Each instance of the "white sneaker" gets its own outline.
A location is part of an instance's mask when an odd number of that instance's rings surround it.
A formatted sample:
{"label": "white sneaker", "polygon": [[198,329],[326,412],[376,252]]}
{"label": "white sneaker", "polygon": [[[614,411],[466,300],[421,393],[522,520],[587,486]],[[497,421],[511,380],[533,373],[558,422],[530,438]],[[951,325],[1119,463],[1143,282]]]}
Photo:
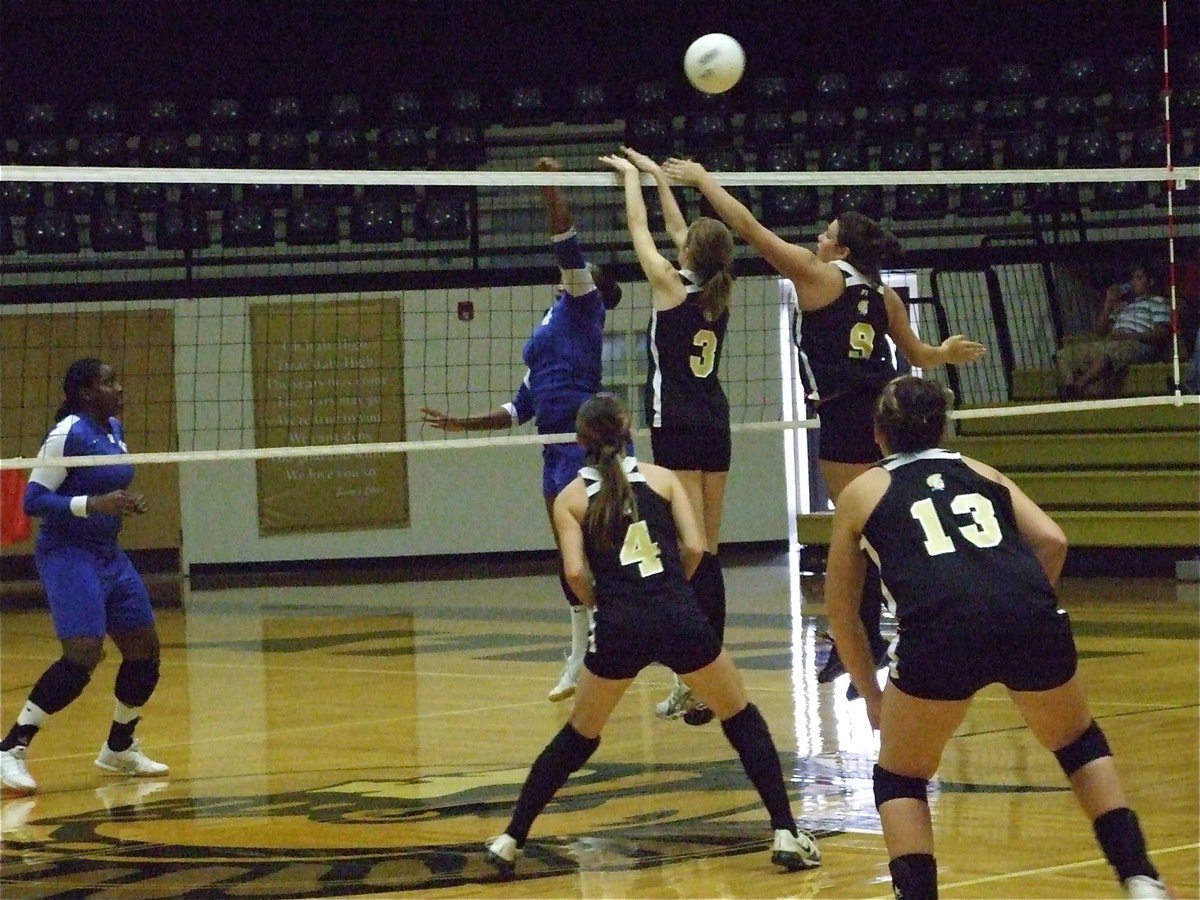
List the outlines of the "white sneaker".
{"label": "white sneaker", "polygon": [[104,770],[130,776],[160,776],[169,773],[169,766],[150,759],[140,751],[140,741],[134,740],[130,747],[123,751],[112,751],[105,741],[94,764]]}
{"label": "white sneaker", "polygon": [[656,716],[663,719],[676,719],[683,715],[696,705],[691,689],[681,681],[677,680],[670,694],[655,706]]}
{"label": "white sneaker", "polygon": [[774,841],[770,862],[791,871],[814,868],[820,865],[821,854],[812,835],[801,830],[795,835],[785,829],[779,829],[774,832]]}
{"label": "white sneaker", "polygon": [[1157,898],[1167,898],[1171,896],[1164,882],[1144,875],[1137,875],[1124,880],[1123,885],[1125,897],[1135,900],[1157,900]]}
{"label": "white sneaker", "polygon": [[489,839],[486,843],[488,848],[486,854],[487,861],[496,867],[501,877],[510,877],[514,874],[516,857],[521,854],[521,850],[517,847],[515,839],[505,833]]}
{"label": "white sneaker", "polygon": [[582,659],[573,662],[568,658],[556,685],[549,693],[547,699],[551,702],[559,702],[574,695],[577,688],[583,665]]}
{"label": "white sneaker", "polygon": [[17,791],[29,793],[35,791],[37,787],[36,782],[31,776],[27,768],[26,761],[28,747],[19,744],[8,750],[0,751],[0,780],[4,787]]}

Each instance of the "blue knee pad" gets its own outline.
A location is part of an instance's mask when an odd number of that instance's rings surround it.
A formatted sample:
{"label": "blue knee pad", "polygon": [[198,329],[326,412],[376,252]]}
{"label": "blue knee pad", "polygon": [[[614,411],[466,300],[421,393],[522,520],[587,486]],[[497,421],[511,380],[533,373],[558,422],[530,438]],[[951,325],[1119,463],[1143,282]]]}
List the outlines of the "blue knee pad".
{"label": "blue knee pad", "polygon": [[928,780],[922,778],[903,776],[890,771],[876,764],[873,769],[873,782],[875,802],[877,810],[882,804],[892,800],[902,798],[909,798],[927,802],[927,794]]}
{"label": "blue knee pad", "polygon": [[1053,752],[1068,779],[1081,768],[1094,760],[1111,756],[1111,751],[1103,732],[1093,720],[1080,736],[1072,742]]}
{"label": "blue knee pad", "polygon": [[159,680],[160,660],[124,660],[119,667],[115,684],[115,698],[126,706],[137,708],[143,706],[151,696]]}

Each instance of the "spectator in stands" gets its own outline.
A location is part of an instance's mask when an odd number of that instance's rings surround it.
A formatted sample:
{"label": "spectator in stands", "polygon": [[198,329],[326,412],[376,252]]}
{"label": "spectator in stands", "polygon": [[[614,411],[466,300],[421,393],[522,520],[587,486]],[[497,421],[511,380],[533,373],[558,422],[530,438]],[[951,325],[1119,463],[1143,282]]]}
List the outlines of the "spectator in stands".
{"label": "spectator in stands", "polygon": [[1119,393],[1127,370],[1133,364],[1153,361],[1160,357],[1168,337],[1171,314],[1169,301],[1156,292],[1157,282],[1147,266],[1140,263],[1131,268],[1129,282],[1111,286],[1107,289],[1094,336],[1065,344],[1055,357],[1060,400],[1112,397]]}

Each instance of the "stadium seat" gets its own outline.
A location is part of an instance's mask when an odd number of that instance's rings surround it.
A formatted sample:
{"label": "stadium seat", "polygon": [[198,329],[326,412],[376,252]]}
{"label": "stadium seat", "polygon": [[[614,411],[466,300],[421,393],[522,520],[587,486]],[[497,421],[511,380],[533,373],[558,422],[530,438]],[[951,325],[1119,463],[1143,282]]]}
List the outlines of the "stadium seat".
{"label": "stadium seat", "polygon": [[260,138],[259,151],[262,164],[268,168],[279,169],[306,168],[309,162],[309,148],[307,134],[299,128],[286,127],[265,131]]}
{"label": "stadium seat", "polygon": [[925,170],[930,169],[930,157],[929,146],[925,141],[915,138],[900,138],[891,141],[882,148],[880,159],[880,169],[890,171]]}
{"label": "stadium seat", "polygon": [[291,206],[287,213],[285,233],[285,240],[288,245],[297,246],[336,244],[340,238],[338,218],[334,207],[327,203],[307,201],[302,201]]}
{"label": "stadium seat", "polygon": [[74,214],[68,211],[56,209],[41,209],[28,218],[25,225],[25,236],[26,250],[30,253],[76,253],[80,250],[79,227]]}
{"label": "stadium seat", "polygon": [[674,128],[671,115],[659,115],[653,116],[640,115],[627,119],[625,143],[656,159],[667,156],[675,152],[675,143]]}
{"label": "stadium seat", "polygon": [[696,112],[685,117],[684,130],[685,144],[689,153],[701,153],[705,151],[731,145],[733,141],[732,129],[728,115],[719,111]]}
{"label": "stadium seat", "polygon": [[1033,118],[1033,99],[1028,96],[995,97],[987,101],[983,111],[982,122],[985,133],[992,137],[1004,138],[1012,134],[1029,128]]}
{"label": "stadium seat", "polygon": [[138,147],[138,159],[142,166],[152,168],[178,168],[189,167],[191,160],[191,152],[186,142],[188,137],[182,132],[157,132],[140,136]]}
{"label": "stadium seat", "polygon": [[456,123],[482,126],[484,120],[482,99],[478,91],[464,88],[451,90],[447,98],[446,105],[450,120]]}
{"label": "stadium seat", "polygon": [[442,124],[437,130],[435,144],[435,164],[438,169],[474,169],[486,161],[487,155],[483,129],[479,124],[459,123]]}
{"label": "stadium seat", "polygon": [[37,182],[26,182],[4,181],[0,183],[0,212],[7,215],[26,216],[31,215],[44,207],[45,187],[43,183]]}
{"label": "stadium seat", "polygon": [[814,108],[808,113],[806,130],[814,141],[823,144],[828,141],[839,141],[853,136],[854,128],[854,120],[851,112],[845,109],[829,108]]}
{"label": "stadium seat", "polygon": [[367,136],[358,126],[339,126],[327,128],[321,132],[317,145],[317,160],[316,165],[322,168],[359,169],[366,167],[368,156]]}
{"label": "stadium seat", "polygon": [[27,103],[24,108],[21,123],[21,135],[35,137],[58,135],[60,128],[60,119],[57,105],[53,103],[41,102]]}
{"label": "stadium seat", "polygon": [[159,210],[166,198],[166,188],[164,184],[145,182],[134,182],[132,183],[119,183],[114,186],[114,191],[117,205],[121,207],[139,211],[153,212]]}
{"label": "stadium seat", "polygon": [[256,204],[236,203],[227,207],[222,213],[221,244],[226,247],[246,248],[257,247],[269,247],[275,245],[274,217],[270,209]]}
{"label": "stadium seat", "polygon": [[974,73],[970,67],[965,65],[944,65],[936,68],[930,81],[930,88],[931,96],[936,99],[970,99],[975,97],[977,93],[977,85]]}
{"label": "stadium seat", "polygon": [[141,219],[137,213],[130,209],[117,209],[106,207],[94,212],[90,217],[89,224],[90,244],[92,249],[97,252],[141,251],[147,247]]}
{"label": "stadium seat", "polygon": [[849,138],[823,144],[820,150],[820,169],[827,171],[866,171],[868,162],[866,148],[856,140]]}
{"label": "stadium seat", "polygon": [[65,165],[67,161],[67,154],[65,144],[58,136],[35,136],[21,143],[17,156],[20,163],[28,165],[51,166],[58,166]]}
{"label": "stadium seat", "polygon": [[220,210],[232,200],[232,186],[227,183],[197,183],[184,185],[181,194],[181,201],[197,210],[212,211]]}
{"label": "stadium seat", "polygon": [[851,185],[835,189],[833,196],[831,215],[835,218],[845,211],[857,211],[874,219],[882,219],[884,212],[883,195],[880,187],[872,185]]}
{"label": "stadium seat", "polygon": [[128,140],[124,134],[115,132],[108,133],[86,134],[79,139],[79,161],[81,165],[92,167],[109,167],[126,166],[130,164],[130,154]]}
{"label": "stadium seat", "polygon": [[381,199],[361,199],[352,206],[349,219],[350,239],[352,243],[393,243],[401,241],[404,235],[402,209],[398,202]]}
{"label": "stadium seat", "polygon": [[155,222],[155,240],[157,248],[161,250],[187,250],[204,249],[210,247],[210,236],[206,214],[200,210],[193,209],[177,203],[166,203],[159,209]]}
{"label": "stadium seat", "polygon": [[905,184],[896,186],[894,197],[894,214],[897,219],[926,219],[943,217],[949,212],[948,193],[944,185],[936,184]]}
{"label": "stadium seat", "polygon": [[508,118],[510,123],[516,125],[530,125],[544,123],[551,118],[550,111],[543,91],[540,86],[532,84],[525,84],[514,87],[508,94]]}
{"label": "stadium seat", "polygon": [[232,98],[219,98],[210,101],[205,111],[203,127],[200,137],[199,164],[208,168],[243,168],[249,166],[251,158],[246,117],[240,101]]}
{"label": "stadium seat", "polygon": [[597,83],[575,85],[571,90],[568,112],[571,121],[583,124],[601,124],[607,122],[611,117],[608,94],[604,86]]}
{"label": "stadium seat", "polygon": [[1096,123],[1098,107],[1093,96],[1080,94],[1065,94],[1053,97],[1048,102],[1047,109],[1050,125],[1061,131],[1065,131],[1090,128]]}
{"label": "stadium seat", "polygon": [[796,106],[793,81],[786,76],[763,76],[752,80],[750,87],[750,112],[781,111],[790,114]]}
{"label": "stadium seat", "polygon": [[1108,112],[1110,127],[1115,130],[1126,131],[1145,126],[1161,120],[1164,114],[1164,109],[1155,92],[1146,89],[1132,88],[1122,88],[1114,92]]}
{"label": "stadium seat", "polygon": [[427,168],[429,161],[429,149],[425,131],[416,125],[396,124],[382,130],[378,135],[376,147],[378,162],[385,168],[405,170]]}
{"label": "stadium seat", "polygon": [[670,112],[670,99],[666,81],[662,79],[640,81],[634,86],[632,98],[632,108],[638,115],[652,115]]}
{"label": "stadium seat", "polygon": [[422,96],[415,91],[406,90],[393,93],[389,99],[388,112],[387,116],[389,124],[395,126],[421,126],[425,124],[425,106]]}
{"label": "stadium seat", "polygon": [[414,218],[414,236],[423,241],[464,240],[470,236],[470,195],[460,190],[444,189],[428,189],[423,197],[416,204]]}
{"label": "stadium seat", "polygon": [[88,213],[103,205],[105,201],[105,193],[103,184],[92,182],[55,182],[52,188],[56,208],[84,213]]}
{"label": "stadium seat", "polygon": [[889,99],[871,105],[867,108],[864,122],[866,135],[875,142],[886,142],[900,135],[912,133],[912,114],[908,104]]}
{"label": "stadium seat", "polygon": [[79,130],[81,134],[95,134],[112,133],[121,131],[124,125],[123,117],[117,103],[110,101],[91,101],[85,104]]}
{"label": "stadium seat", "polygon": [[743,126],[743,138],[748,148],[752,148],[760,152],[767,148],[778,145],[790,145],[797,139],[790,112],[780,109],[769,109],[751,112],[746,116]]}
{"label": "stadium seat", "polygon": [[15,252],[16,248],[11,220],[7,214],[0,210],[0,255],[9,255]]}
{"label": "stadium seat", "polygon": [[977,125],[973,115],[974,102],[963,98],[937,99],[927,105],[924,122],[928,136],[932,138],[952,138],[973,133]]}

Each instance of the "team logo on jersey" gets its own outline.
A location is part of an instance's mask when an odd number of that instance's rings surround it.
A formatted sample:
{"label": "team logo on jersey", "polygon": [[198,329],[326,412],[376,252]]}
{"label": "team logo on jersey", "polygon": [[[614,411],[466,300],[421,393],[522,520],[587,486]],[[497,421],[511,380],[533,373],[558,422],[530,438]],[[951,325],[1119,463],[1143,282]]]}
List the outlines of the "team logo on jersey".
{"label": "team logo on jersey", "polygon": [[866,316],[869,309],[869,300],[863,299],[858,302],[857,311],[860,316]]}
{"label": "team logo on jersey", "polygon": [[943,478],[940,473],[936,473],[927,477],[926,482],[927,484],[932,490],[939,491],[945,490],[945,486]]}

